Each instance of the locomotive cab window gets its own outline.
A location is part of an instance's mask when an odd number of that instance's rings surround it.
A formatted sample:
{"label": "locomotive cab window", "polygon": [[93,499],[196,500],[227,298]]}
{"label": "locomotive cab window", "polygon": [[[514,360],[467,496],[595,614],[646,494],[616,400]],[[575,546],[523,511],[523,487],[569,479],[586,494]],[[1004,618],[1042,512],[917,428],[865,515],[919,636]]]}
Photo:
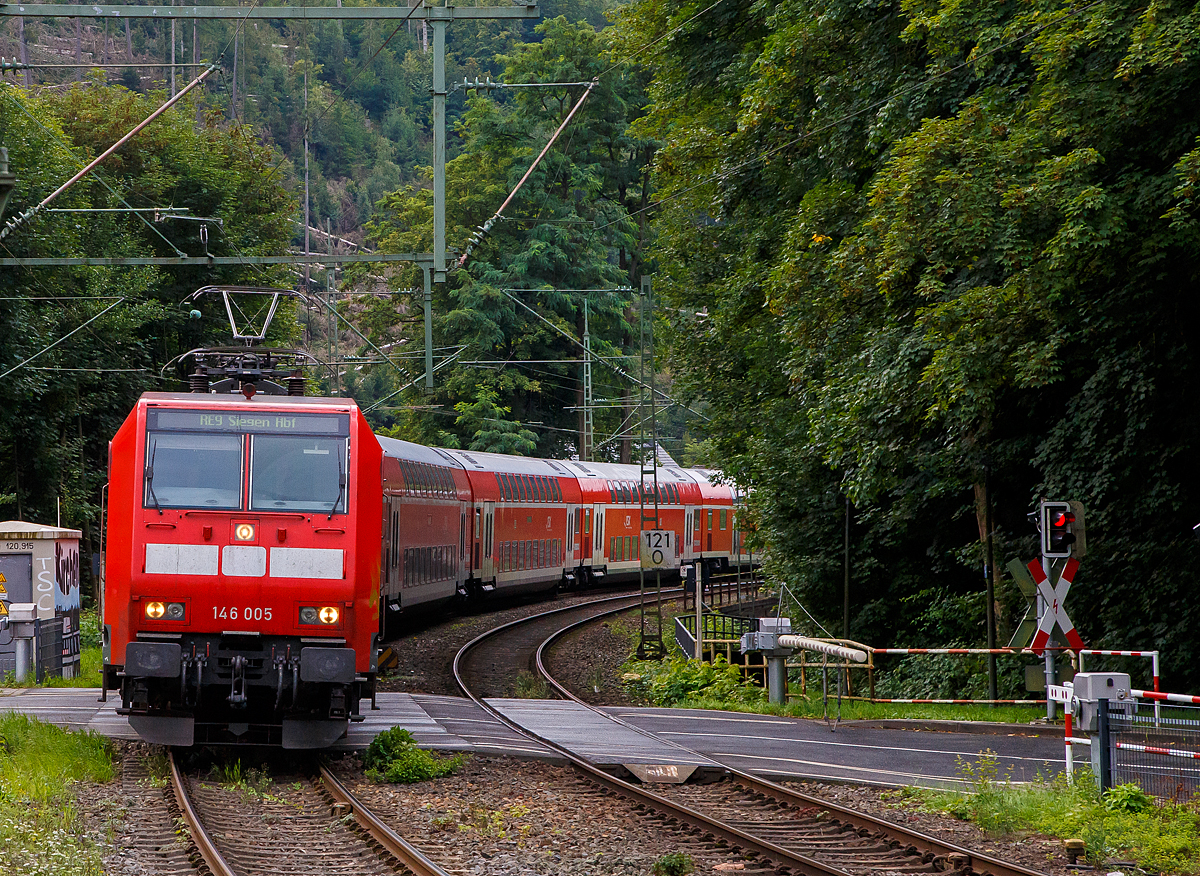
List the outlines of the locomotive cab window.
{"label": "locomotive cab window", "polygon": [[242,443],[240,435],[220,435],[179,432],[170,433],[150,432],[147,437],[143,503],[145,507],[231,509],[241,509]]}
{"label": "locomotive cab window", "polygon": [[342,438],[322,438],[295,436],[257,435],[252,438],[251,467],[251,510],[260,511],[280,510],[320,512],[346,511],[345,493],[347,477],[346,440]]}

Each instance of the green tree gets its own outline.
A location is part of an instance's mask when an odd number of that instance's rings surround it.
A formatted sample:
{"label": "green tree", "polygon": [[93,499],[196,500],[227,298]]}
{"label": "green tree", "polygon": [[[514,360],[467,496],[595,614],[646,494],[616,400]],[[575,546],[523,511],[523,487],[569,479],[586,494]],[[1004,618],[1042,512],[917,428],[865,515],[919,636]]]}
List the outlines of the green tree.
{"label": "green tree", "polygon": [[[1196,54],[1190,10],[1173,6],[959,5],[949,3],[720,5],[690,21],[699,9],[640,0],[621,16],[622,45],[636,47],[683,25],[642,56],[653,75],[645,126],[663,137],[654,176],[664,201],[655,224],[661,288],[684,312],[705,314],[678,324],[674,359],[682,383],[710,403],[724,467],[754,490],[778,569],[831,620],[838,615],[839,529],[845,494],[853,499],[855,635],[873,642],[904,644],[982,638],[982,609],[956,598],[979,588],[984,485],[990,483],[999,531],[998,562],[1035,551],[1024,513],[1039,495],[1082,500],[1089,511],[1089,554],[1072,595],[1073,616],[1090,642],[1166,649],[1179,682],[1194,681],[1194,626],[1200,606],[1185,582],[1198,550],[1187,537],[1200,509],[1200,482],[1185,461],[1193,452],[1192,406],[1179,403],[1199,376],[1189,329],[1195,278]],[[927,606],[965,605],[953,624]]]}
{"label": "green tree", "polygon": [[[63,267],[6,268],[0,275],[0,373],[0,406],[7,415],[0,424],[0,495],[4,495],[3,515],[54,523],[60,498],[63,524],[94,532],[107,462],[107,443],[141,392],[177,386],[172,361],[191,348],[228,342],[228,326],[222,312],[194,321],[181,304],[185,295],[208,283],[272,284],[279,276],[250,268]],[[108,208],[117,212],[83,213],[44,212],[15,228],[2,243],[7,257],[139,256],[210,253],[220,255],[279,253],[286,245],[294,201],[264,174],[274,155],[242,128],[222,126],[190,104],[167,113],[51,205],[56,208]],[[34,97],[0,82],[0,141],[7,147],[18,182],[7,208],[9,218],[33,206],[160,104],[162,95],[146,96],[94,82]],[[124,202],[139,208],[176,206],[212,220],[207,245],[198,239],[196,222],[151,222],[152,214],[121,212]],[[286,339],[288,319],[277,322],[275,340]]]}
{"label": "green tree", "polygon": [[[623,356],[631,340],[631,297],[628,291],[601,292],[588,297],[568,290],[621,290],[640,269],[644,232],[626,219],[632,200],[642,198],[642,188],[630,182],[643,179],[652,141],[630,137],[627,123],[642,110],[635,76],[602,76],[565,134],[533,173],[501,221],[467,263],[435,297],[435,344],[477,364],[440,371],[437,402],[451,408],[495,391],[496,405],[537,430],[537,454],[552,455],[573,450],[581,415],[567,410],[582,405],[581,348],[569,339],[583,337],[585,306],[594,350],[609,359]],[[583,92],[579,85],[472,98],[459,130],[465,147],[447,166],[447,239],[460,245],[495,212]],[[541,42],[519,46],[502,60],[504,82],[587,82],[610,67],[605,37],[588,26],[557,18],[538,25]],[[432,197],[430,191],[409,186],[386,197],[369,229],[384,251],[428,251],[432,242]],[[597,367],[597,394],[620,398],[625,384],[613,372]],[[419,288],[422,280],[416,270],[400,275],[399,284]],[[422,349],[419,335],[404,347],[412,355]],[[603,419],[614,430],[620,418],[609,409]],[[426,435],[450,425],[443,420],[422,430]],[[474,440],[474,429],[459,433],[464,445]],[[378,303],[380,312],[396,305]]]}

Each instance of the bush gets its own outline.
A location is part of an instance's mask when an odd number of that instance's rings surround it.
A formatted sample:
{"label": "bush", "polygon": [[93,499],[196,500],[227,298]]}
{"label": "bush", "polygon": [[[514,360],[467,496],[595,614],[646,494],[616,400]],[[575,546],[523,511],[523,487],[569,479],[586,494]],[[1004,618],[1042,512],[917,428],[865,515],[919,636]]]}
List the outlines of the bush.
{"label": "bush", "polygon": [[627,673],[626,681],[641,681],[646,694],[655,705],[668,707],[690,702],[709,701],[743,704],[757,704],[765,701],[765,691],[744,679],[738,667],[730,664],[719,655],[713,663],[695,661],[677,657],[662,664],[645,663],[638,666],[641,670],[636,679],[630,677],[635,673]]}
{"label": "bush", "polygon": [[1200,873],[1200,822],[1195,803],[1156,805],[1151,797],[1134,784],[1113,787],[1100,798],[1090,773],[1083,769],[1072,784],[1061,775],[1020,786],[1000,776],[998,758],[988,751],[974,765],[964,762],[961,771],[970,793],[912,789],[911,796],[923,800],[927,809],[946,813],[973,822],[993,835],[1018,835],[1031,831],[1061,838],[1078,837],[1084,839],[1087,861],[1098,867],[1115,854],[1135,862],[1143,871],[1167,873]]}
{"label": "bush", "polygon": [[694,868],[694,863],[691,857],[684,853],[676,852],[663,855],[655,862],[651,870],[652,876],[684,876],[693,872]]}
{"label": "bush", "polygon": [[465,763],[465,755],[442,757],[419,748],[410,732],[401,728],[391,728],[380,733],[371,742],[363,758],[366,778],[375,783],[414,783],[453,774]]}
{"label": "bush", "polygon": [[1101,800],[1105,809],[1110,812],[1121,812],[1133,814],[1148,812],[1154,807],[1154,800],[1135,783],[1127,783],[1109,788],[1102,796]]}

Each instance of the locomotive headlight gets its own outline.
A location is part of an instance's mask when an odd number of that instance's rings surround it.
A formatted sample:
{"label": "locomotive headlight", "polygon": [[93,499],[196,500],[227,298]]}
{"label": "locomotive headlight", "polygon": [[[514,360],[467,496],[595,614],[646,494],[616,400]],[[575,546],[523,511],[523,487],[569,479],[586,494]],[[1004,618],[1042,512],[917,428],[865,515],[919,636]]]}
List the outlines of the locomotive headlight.
{"label": "locomotive headlight", "polygon": [[250,542],[255,540],[256,530],[255,525],[248,523],[238,523],[234,530],[234,536],[235,540],[243,542]]}
{"label": "locomotive headlight", "polygon": [[316,607],[310,606],[300,607],[299,614],[300,623],[306,625],[315,625],[320,624],[331,625],[338,624],[340,617],[340,612],[338,608],[333,606]]}
{"label": "locomotive headlight", "polygon": [[185,617],[185,604],[177,602],[167,603],[159,601],[151,601],[145,604],[144,613],[146,618],[152,620],[182,621]]}

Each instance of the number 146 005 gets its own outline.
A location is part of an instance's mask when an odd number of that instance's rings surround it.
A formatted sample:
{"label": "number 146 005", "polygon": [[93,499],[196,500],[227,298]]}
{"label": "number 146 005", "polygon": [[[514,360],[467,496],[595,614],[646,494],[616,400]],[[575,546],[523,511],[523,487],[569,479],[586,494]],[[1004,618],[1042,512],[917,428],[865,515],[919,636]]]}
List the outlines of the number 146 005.
{"label": "number 146 005", "polygon": [[272,619],[272,609],[268,607],[249,607],[225,606],[221,607],[213,606],[214,619],[245,620],[252,620],[256,621]]}

